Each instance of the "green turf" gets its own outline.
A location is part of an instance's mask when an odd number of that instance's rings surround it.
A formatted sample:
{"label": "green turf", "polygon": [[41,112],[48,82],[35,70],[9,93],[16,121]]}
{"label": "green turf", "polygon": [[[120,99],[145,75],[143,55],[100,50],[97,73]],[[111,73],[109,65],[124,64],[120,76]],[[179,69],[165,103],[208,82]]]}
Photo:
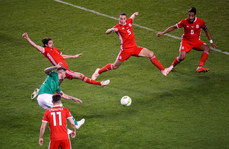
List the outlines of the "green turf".
{"label": "green turf", "polygon": [[[64,104],[77,119],[86,118],[86,123],[77,132],[76,138],[71,140],[73,148],[123,149],[130,148],[157,148],[192,149],[207,148],[218,149],[229,148],[229,66],[229,55],[212,51],[205,66],[211,68],[210,72],[203,74],[197,74],[195,70],[200,60],[201,52],[191,51],[183,62],[176,67],[175,71],[164,78],[148,59],[132,57],[117,70],[108,72],[100,76],[98,80],[111,79],[111,84],[104,88],[87,84],[79,80],[65,80],[61,87],[64,92],[84,100],[84,104],[76,104],[71,101],[62,100]],[[119,52],[119,41],[118,36],[114,34],[107,36],[104,31],[118,23],[117,21],[50,0],[0,0],[0,60],[1,76],[0,81],[1,85],[0,116],[0,149],[48,148],[49,132],[47,127],[44,139],[44,146],[40,147],[38,143],[39,131],[44,110],[38,106],[37,102],[30,99],[30,95],[35,88],[40,86],[46,76],[43,72],[44,68],[50,66],[50,62],[29,45],[20,35],[24,32],[28,32],[31,39],[41,45],[41,39],[48,36],[53,38],[55,46],[65,54],[71,55],[83,52],[83,56],[77,59],[67,60],[70,69],[80,72],[90,77],[96,68],[113,62]],[[105,14],[117,17],[120,12],[126,12],[129,16],[137,10],[141,14],[135,18],[135,23],[157,30],[163,30],[186,17],[188,8],[196,5],[199,17],[204,19],[219,49],[229,52],[227,44],[229,37],[228,21],[229,11],[229,0],[218,1],[214,0],[204,1],[199,0],[193,1],[177,0],[173,1],[163,0],[159,1],[153,0],[145,0],[141,1],[133,0],[118,1],[108,0],[64,0],[70,3],[98,11]],[[158,38],[150,31],[134,27],[137,44],[152,50],[165,67],[169,66],[177,55],[180,41],[166,36]],[[130,107],[124,107],[120,105],[120,98],[125,95],[131,96],[133,102]],[[172,34],[181,37],[182,29],[172,32]],[[201,34],[202,39],[208,43],[204,33]]]}

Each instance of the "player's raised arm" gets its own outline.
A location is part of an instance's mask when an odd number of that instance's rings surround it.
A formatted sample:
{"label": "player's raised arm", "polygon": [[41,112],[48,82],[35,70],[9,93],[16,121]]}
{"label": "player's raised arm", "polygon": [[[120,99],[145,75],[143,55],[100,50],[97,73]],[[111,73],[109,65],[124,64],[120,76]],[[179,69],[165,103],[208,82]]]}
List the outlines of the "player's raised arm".
{"label": "player's raised arm", "polygon": [[176,27],[178,26],[175,25],[171,26],[164,31],[160,33],[156,34],[156,37],[159,37],[163,35],[176,29],[178,28]]}
{"label": "player's raised arm", "polygon": [[41,147],[43,144],[43,136],[45,132],[45,127],[46,129],[47,122],[42,122],[40,130],[39,143]]}
{"label": "player's raised arm", "polygon": [[132,14],[130,18],[133,20],[135,19],[135,17],[139,15],[139,12],[136,12]]}
{"label": "player's raised arm", "polygon": [[64,59],[77,58],[83,55],[82,54],[81,52],[80,54],[72,55],[74,56],[70,55],[62,55],[62,56]]}
{"label": "player's raised arm", "polygon": [[208,29],[206,29],[204,30],[206,35],[209,40],[210,44],[211,42],[212,47],[217,48],[216,44],[214,43],[211,37],[210,33]]}
{"label": "player's raised arm", "polygon": [[68,121],[70,122],[73,133],[72,131],[71,136],[73,138],[75,138],[76,134],[76,126],[74,121],[73,118],[69,118]]}
{"label": "player's raised arm", "polygon": [[35,48],[39,51],[39,52],[44,53],[44,48],[40,46],[35,44],[29,37],[27,33],[25,33],[21,36],[24,38]]}
{"label": "player's raised arm", "polygon": [[106,33],[107,34],[113,33],[118,31],[118,29],[116,28],[111,28],[107,30]]}

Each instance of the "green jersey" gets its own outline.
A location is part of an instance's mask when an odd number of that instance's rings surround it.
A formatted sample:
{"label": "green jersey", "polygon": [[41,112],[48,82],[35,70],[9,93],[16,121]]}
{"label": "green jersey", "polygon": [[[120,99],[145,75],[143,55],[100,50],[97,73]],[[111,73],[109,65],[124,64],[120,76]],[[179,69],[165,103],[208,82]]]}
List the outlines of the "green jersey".
{"label": "green jersey", "polygon": [[58,92],[62,90],[59,87],[59,80],[57,72],[52,71],[47,77],[43,84],[41,86],[39,90],[38,96],[39,95],[44,93],[49,94],[54,94],[57,90]]}

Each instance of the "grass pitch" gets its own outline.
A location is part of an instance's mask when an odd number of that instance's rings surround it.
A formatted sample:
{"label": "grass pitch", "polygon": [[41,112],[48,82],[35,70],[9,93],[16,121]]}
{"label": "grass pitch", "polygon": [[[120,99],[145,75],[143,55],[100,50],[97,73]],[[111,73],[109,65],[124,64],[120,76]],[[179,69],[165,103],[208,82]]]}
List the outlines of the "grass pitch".
{"label": "grass pitch", "polygon": [[[201,53],[193,50],[189,53],[184,61],[176,67],[174,72],[165,77],[154,67],[148,59],[132,57],[116,70],[107,72],[99,76],[98,80],[111,79],[111,84],[104,88],[87,84],[79,80],[65,80],[61,87],[66,94],[75,96],[83,100],[84,104],[78,104],[63,99],[63,103],[77,119],[86,118],[86,123],[77,132],[77,137],[71,140],[73,148],[123,149],[132,148],[169,148],[182,149],[211,148],[215,149],[229,148],[229,59],[228,55],[212,51],[205,66],[212,70],[207,73],[201,74],[194,72],[200,60]],[[0,59],[1,76],[0,81],[1,85],[0,116],[0,148],[18,149],[31,148],[35,149],[48,147],[49,137],[48,127],[44,137],[44,146],[40,148],[38,141],[40,125],[44,110],[38,106],[37,102],[30,99],[30,95],[35,88],[40,86],[46,76],[42,70],[51,65],[47,59],[28,44],[20,35],[24,32],[28,32],[31,39],[36,43],[41,45],[41,39],[48,36],[53,38],[55,46],[65,54],[71,55],[83,52],[83,57],[67,60],[70,69],[80,72],[90,77],[96,69],[114,61],[119,51],[120,42],[116,34],[108,35],[104,34],[107,29],[118,23],[117,21],[50,0],[0,0]],[[188,8],[194,5],[197,9],[197,15],[205,21],[217,46],[222,50],[229,52],[227,47],[229,29],[228,28],[229,4],[227,0],[191,1],[180,0],[172,1],[164,1],[146,0],[142,1],[132,0],[121,1],[101,0],[90,1],[86,0],[65,0],[65,1],[112,16],[117,17],[120,12],[126,12],[129,16],[136,11],[141,12],[133,22],[160,31],[186,17]],[[134,27],[135,36],[138,45],[153,50],[157,57],[165,67],[169,66],[177,55],[180,41],[166,36],[158,38],[150,31]],[[129,95],[133,101],[131,107],[121,107],[120,100],[123,95]],[[180,37],[182,33],[182,29],[170,33]],[[201,36],[202,40],[208,43],[204,33]]]}

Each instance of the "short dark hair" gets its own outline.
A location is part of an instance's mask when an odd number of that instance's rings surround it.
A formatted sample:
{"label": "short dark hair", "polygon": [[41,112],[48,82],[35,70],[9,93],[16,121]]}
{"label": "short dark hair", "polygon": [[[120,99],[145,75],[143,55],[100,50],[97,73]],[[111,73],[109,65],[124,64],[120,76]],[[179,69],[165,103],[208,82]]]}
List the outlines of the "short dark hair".
{"label": "short dark hair", "polygon": [[43,47],[46,47],[46,43],[47,45],[49,41],[53,39],[49,38],[51,37],[47,37],[42,39]]}
{"label": "short dark hair", "polygon": [[59,67],[61,68],[57,68],[56,71],[62,70],[66,71],[67,69],[64,67]]}
{"label": "short dark hair", "polygon": [[126,13],[123,12],[118,15],[120,16],[121,15],[125,15],[126,17]]}
{"label": "short dark hair", "polygon": [[53,95],[52,98],[53,103],[55,103],[61,100],[61,96],[57,94],[55,95]]}
{"label": "short dark hair", "polygon": [[189,12],[194,12],[192,13],[196,14],[196,8],[195,7],[191,7],[188,12],[191,13]]}

